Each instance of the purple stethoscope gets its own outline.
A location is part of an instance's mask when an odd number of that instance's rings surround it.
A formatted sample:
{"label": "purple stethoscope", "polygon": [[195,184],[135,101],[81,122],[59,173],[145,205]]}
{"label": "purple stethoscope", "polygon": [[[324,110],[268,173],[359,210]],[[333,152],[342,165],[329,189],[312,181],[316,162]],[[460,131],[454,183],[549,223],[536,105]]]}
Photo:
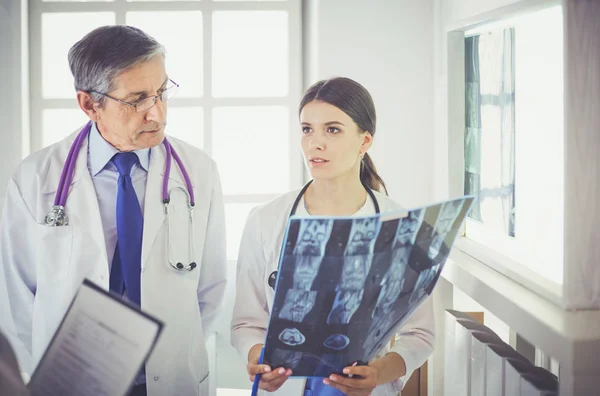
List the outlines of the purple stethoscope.
{"label": "purple stethoscope", "polygon": [[[197,267],[196,262],[192,260],[195,256],[194,243],[193,213],[195,205],[195,196],[189,176],[179,156],[165,137],[162,144],[164,145],[166,152],[166,160],[165,169],[162,186],[162,199],[164,206],[165,216],[168,224],[167,229],[168,260],[171,267],[179,271],[184,270],[190,271]],[[171,225],[168,207],[170,203],[170,192],[168,189],[168,180],[170,175],[172,162],[173,157],[174,158],[185,180],[186,188],[180,187],[176,187],[187,193],[188,201],[187,203],[189,212],[189,230],[190,262],[187,266],[180,262],[176,262],[172,260],[170,239],[171,231]],[[75,165],[77,157],[83,142],[91,130],[92,125],[91,121],[80,131],[70,149],[63,167],[52,209],[45,217],[45,225],[52,227],[65,226],[69,225],[69,219],[65,211],[65,206],[69,188],[72,182]]]}

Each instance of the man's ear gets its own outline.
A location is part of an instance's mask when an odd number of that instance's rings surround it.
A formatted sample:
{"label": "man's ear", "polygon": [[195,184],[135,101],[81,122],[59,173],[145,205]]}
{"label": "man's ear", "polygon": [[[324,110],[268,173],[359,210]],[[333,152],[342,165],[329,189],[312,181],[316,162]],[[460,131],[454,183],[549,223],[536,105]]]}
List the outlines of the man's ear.
{"label": "man's ear", "polygon": [[79,106],[86,114],[92,121],[96,122],[99,120],[100,116],[98,112],[98,105],[93,99],[89,93],[84,91],[77,91],[77,99]]}

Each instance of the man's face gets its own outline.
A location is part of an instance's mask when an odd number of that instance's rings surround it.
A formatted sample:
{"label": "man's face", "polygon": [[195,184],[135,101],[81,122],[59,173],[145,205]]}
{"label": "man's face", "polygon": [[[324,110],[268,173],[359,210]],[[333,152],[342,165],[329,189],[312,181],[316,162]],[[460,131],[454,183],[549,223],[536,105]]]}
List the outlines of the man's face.
{"label": "man's face", "polygon": [[[167,114],[167,105],[158,98],[152,107],[145,111],[137,112],[135,108],[106,97],[103,107],[96,107],[97,117],[96,121],[98,128],[104,139],[120,151],[131,151],[139,149],[149,148],[159,145],[163,140]],[[149,61],[135,66],[118,75],[114,81],[115,89],[107,94],[114,98],[133,104],[152,96],[159,95],[168,87],[169,80],[165,68],[163,56],[157,55]]]}

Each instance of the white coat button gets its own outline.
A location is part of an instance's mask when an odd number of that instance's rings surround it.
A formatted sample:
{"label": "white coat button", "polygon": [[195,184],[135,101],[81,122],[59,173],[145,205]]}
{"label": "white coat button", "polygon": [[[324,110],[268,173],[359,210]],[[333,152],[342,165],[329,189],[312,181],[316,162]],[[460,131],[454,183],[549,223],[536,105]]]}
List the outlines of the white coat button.
{"label": "white coat button", "polygon": [[157,377],[156,375],[154,378],[154,381],[158,381],[159,379],[158,375]]}
{"label": "white coat button", "polygon": [[100,276],[100,279],[103,280],[106,278],[104,276]]}

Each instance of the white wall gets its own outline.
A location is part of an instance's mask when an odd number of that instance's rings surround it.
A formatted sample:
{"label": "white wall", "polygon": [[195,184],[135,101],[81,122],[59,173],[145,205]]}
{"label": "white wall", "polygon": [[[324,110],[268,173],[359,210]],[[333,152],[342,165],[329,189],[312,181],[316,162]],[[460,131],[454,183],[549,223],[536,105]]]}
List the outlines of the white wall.
{"label": "white wall", "polygon": [[467,19],[499,9],[505,6],[529,0],[442,0],[445,10],[445,14],[448,19],[448,21],[453,22]]}
{"label": "white wall", "polygon": [[312,83],[319,79],[342,75],[356,80],[365,86],[374,98],[378,119],[374,146],[371,153],[376,166],[387,185],[391,196],[406,207],[428,203],[432,200],[433,124],[433,0],[323,0],[318,2],[318,34],[317,49],[311,48],[317,59],[310,59],[309,69],[313,71],[306,83]]}
{"label": "white wall", "polygon": [[22,98],[23,80],[27,75],[23,68],[22,51],[22,38],[27,38],[22,33],[23,21],[26,17],[25,8],[26,1],[16,0],[0,0],[0,130],[0,137],[2,144],[0,144],[0,209],[3,202],[7,183],[14,168],[22,158],[24,144],[26,145],[28,140],[23,138],[23,102]]}

